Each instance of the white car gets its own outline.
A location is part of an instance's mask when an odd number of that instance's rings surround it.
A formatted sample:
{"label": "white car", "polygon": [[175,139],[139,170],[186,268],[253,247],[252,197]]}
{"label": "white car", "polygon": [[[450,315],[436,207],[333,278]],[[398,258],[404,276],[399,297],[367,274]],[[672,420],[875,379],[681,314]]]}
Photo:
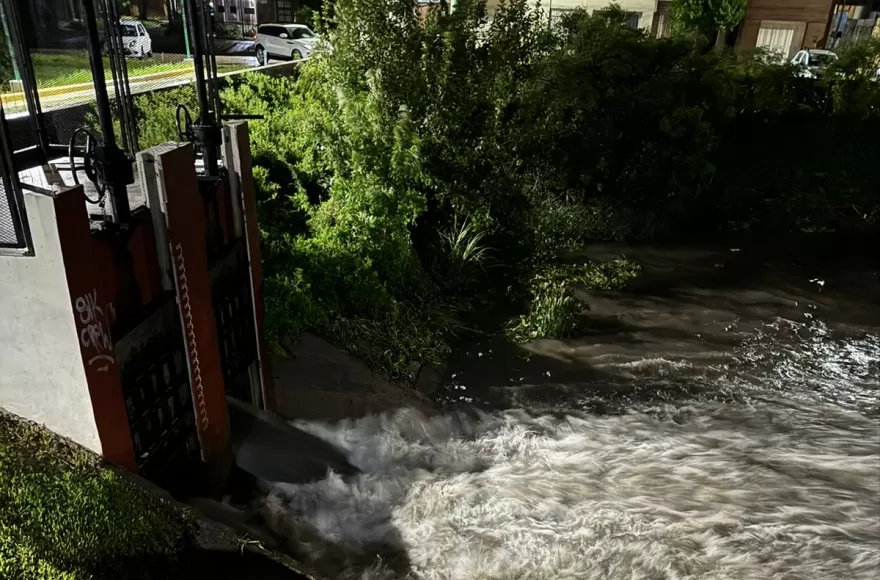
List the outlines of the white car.
{"label": "white car", "polygon": [[838,55],[828,50],[812,49],[806,49],[798,52],[791,62],[800,69],[799,76],[815,79],[821,71],[838,60]]}
{"label": "white car", "polygon": [[152,47],[152,39],[144,26],[140,21],[134,20],[124,20],[120,22],[123,47],[126,55],[141,58],[150,58],[153,56]]}
{"label": "white car", "polygon": [[319,38],[309,27],[299,24],[264,24],[259,26],[255,34],[256,56],[260,66],[268,64],[270,58],[289,60],[302,60],[308,58],[319,42]]}

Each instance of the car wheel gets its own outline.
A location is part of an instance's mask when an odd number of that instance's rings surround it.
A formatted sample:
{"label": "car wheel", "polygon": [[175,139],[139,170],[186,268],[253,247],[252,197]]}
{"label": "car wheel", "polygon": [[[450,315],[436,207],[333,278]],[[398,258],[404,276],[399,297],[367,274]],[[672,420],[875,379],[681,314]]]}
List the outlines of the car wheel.
{"label": "car wheel", "polygon": [[263,66],[267,64],[268,60],[265,50],[262,46],[258,46],[257,49],[256,56],[259,66]]}
{"label": "car wheel", "polygon": [[294,50],[291,55],[292,59],[296,61],[297,60],[301,60],[304,58],[303,57],[302,53],[298,50]]}
{"label": "car wheel", "polygon": [[149,59],[153,58],[153,54],[152,51],[148,51],[146,57]]}

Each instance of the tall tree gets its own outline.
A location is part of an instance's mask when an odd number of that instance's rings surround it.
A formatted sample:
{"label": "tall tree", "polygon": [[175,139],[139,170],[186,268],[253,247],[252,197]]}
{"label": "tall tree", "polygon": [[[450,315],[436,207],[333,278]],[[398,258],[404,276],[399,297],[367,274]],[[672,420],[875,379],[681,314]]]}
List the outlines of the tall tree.
{"label": "tall tree", "polygon": [[679,31],[688,31],[703,34],[710,38],[714,35],[718,47],[724,45],[727,34],[737,26],[743,20],[747,8],[748,0],[674,0],[672,7],[672,17],[674,25]]}

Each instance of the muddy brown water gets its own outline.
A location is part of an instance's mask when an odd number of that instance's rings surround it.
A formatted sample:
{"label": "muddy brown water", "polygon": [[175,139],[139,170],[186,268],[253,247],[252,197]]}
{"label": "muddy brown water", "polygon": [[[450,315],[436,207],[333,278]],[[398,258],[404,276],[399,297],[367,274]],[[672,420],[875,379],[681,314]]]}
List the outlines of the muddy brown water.
{"label": "muddy brown water", "polygon": [[[331,577],[368,579],[565,578],[874,578],[880,571],[880,324],[880,245],[863,242],[840,245],[814,237],[801,243],[679,247],[591,246],[580,258],[606,261],[623,255],[642,265],[643,275],[621,292],[579,292],[586,306],[577,338],[513,345],[501,338],[477,341],[456,350],[435,384],[436,411],[384,408],[359,418],[317,417],[318,406],[293,426],[334,446],[359,472],[294,484],[263,482],[261,496],[235,513],[273,535],[278,545]],[[290,377],[277,386],[295,393],[306,382],[320,393],[320,376]],[[298,444],[296,449],[273,449],[273,455],[311,456]],[[351,399],[361,396],[351,383]]]}
{"label": "muddy brown water", "polygon": [[614,244],[592,246],[582,257],[605,262],[623,255],[641,265],[642,275],[621,292],[577,292],[586,305],[577,339],[541,340],[520,347],[498,338],[473,343],[455,352],[448,365],[440,398],[445,404],[476,404],[488,408],[522,407],[545,411],[624,412],[659,403],[680,403],[690,400],[735,400],[775,393],[791,397],[816,399],[877,414],[880,367],[880,242],[873,248],[867,242],[834,250],[830,243],[813,247],[801,244],[775,249],[769,245],[728,245],[714,248],[636,247]]}

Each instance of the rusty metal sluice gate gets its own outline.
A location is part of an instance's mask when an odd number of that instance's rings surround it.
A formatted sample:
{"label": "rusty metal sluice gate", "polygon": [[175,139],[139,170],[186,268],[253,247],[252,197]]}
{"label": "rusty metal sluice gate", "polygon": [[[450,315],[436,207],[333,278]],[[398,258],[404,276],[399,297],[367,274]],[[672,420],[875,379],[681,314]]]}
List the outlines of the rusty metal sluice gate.
{"label": "rusty metal sluice gate", "polygon": [[[64,128],[45,123],[32,54],[37,42],[27,29],[29,5],[18,0],[0,0],[0,15],[25,113],[7,115],[2,106],[20,96],[0,98],[0,285],[5,332],[17,336],[16,348],[2,354],[3,374],[0,378],[0,407],[39,422],[131,470],[158,481],[196,462],[221,478],[231,465],[227,393],[260,407],[272,409],[273,398],[262,336],[262,276],[247,123],[223,117],[217,91],[210,4],[201,0],[184,0],[187,41],[192,51],[199,108],[195,122],[186,110],[178,134],[191,142],[171,143],[139,152],[136,120],[131,101],[123,27],[116,0],[73,0],[81,9],[91,79],[94,83],[96,127]],[[12,138],[9,123],[30,127]],[[51,352],[51,357],[31,356],[31,352]]]}

